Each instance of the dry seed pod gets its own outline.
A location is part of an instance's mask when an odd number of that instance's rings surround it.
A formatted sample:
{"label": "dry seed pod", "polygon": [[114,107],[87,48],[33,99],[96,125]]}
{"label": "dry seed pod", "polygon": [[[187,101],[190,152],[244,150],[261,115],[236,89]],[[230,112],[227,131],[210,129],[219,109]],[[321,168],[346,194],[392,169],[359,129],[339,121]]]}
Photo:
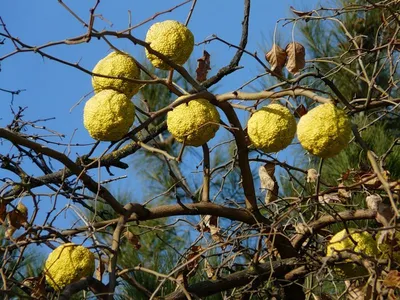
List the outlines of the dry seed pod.
{"label": "dry seed pod", "polygon": [[305,64],[305,49],[301,44],[296,42],[292,42],[287,45],[285,49],[288,58],[286,66],[287,69],[290,73],[295,74],[301,69],[304,68]]}
{"label": "dry seed pod", "polygon": [[268,163],[263,166],[260,166],[259,171],[260,182],[261,188],[262,190],[266,190],[265,203],[268,204],[278,199],[279,189],[278,183],[275,176],[275,164],[269,163]]}
{"label": "dry seed pod", "polygon": [[280,47],[278,45],[274,44],[269,52],[265,54],[265,56],[266,60],[270,63],[271,67],[271,71],[274,71],[279,74],[282,74],[282,70],[286,62],[287,55],[285,51]]}

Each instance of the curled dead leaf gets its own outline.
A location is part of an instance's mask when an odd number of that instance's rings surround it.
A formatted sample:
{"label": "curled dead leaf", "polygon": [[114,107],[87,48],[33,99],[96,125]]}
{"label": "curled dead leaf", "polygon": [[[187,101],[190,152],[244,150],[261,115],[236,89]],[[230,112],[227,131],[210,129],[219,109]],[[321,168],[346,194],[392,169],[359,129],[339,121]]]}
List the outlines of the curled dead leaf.
{"label": "curled dead leaf", "polygon": [[319,175],[317,171],[318,170],[316,170],[312,168],[307,170],[307,183],[312,183],[316,182],[317,179]]}
{"label": "curled dead leaf", "polygon": [[4,201],[0,201],[0,224],[3,224],[5,221],[7,216],[6,207],[6,203],[5,205]]}
{"label": "curled dead leaf", "polygon": [[338,194],[334,193],[330,193],[332,194],[324,194],[323,196],[319,196],[318,198],[319,202],[323,204],[328,203],[339,203],[341,202],[339,197]]}
{"label": "curled dead leaf", "polygon": [[275,172],[275,164],[272,163],[268,163],[263,166],[260,166],[259,171],[260,185],[262,190],[266,190],[268,192],[267,193],[265,197],[265,203],[268,204],[278,199],[279,188],[278,183],[276,179],[274,174]]}
{"label": "curled dead leaf", "polygon": [[128,230],[126,232],[125,230],[124,236],[131,245],[137,250],[141,248],[141,244],[140,241],[139,236],[136,235]]}
{"label": "curled dead leaf", "polygon": [[391,224],[394,219],[395,215],[391,206],[391,205],[384,203],[383,200],[380,195],[376,194],[373,194],[366,197],[366,203],[368,208],[373,210],[377,212],[375,218],[377,222],[381,224],[385,227],[389,227],[394,224]]}
{"label": "curled dead leaf", "polygon": [[[301,18],[304,17],[311,16],[313,13],[313,11],[308,11],[306,12],[297,10],[292,6],[290,6],[290,10],[296,15]],[[310,19],[309,18],[305,18],[305,22],[308,22]]]}
{"label": "curled dead leaf", "polygon": [[339,187],[338,192],[339,197],[346,199],[350,199],[351,197],[351,192],[346,190],[346,189],[342,187],[345,187],[346,186],[342,183],[341,183],[337,186]]}
{"label": "curled dead leaf", "polygon": [[28,220],[28,211],[27,207],[23,204],[19,203],[16,208],[7,214],[7,219],[9,226],[13,227],[17,229],[21,228]]}
{"label": "curled dead leaf", "polygon": [[210,54],[206,51],[204,49],[203,54],[203,56],[197,60],[198,64],[197,63],[196,74],[197,75],[196,77],[197,81],[202,82],[206,80],[207,78],[208,71],[211,70],[210,63]]}
{"label": "curled dead leaf", "polygon": [[203,248],[200,246],[192,246],[187,256],[187,261],[191,261],[187,264],[187,269],[189,272],[193,272],[193,276],[199,264],[200,257],[199,253],[203,251]]}
{"label": "curled dead leaf", "polygon": [[209,279],[212,279],[214,277],[216,269],[212,267],[212,266],[208,261],[207,259],[204,259],[204,267],[206,274]]}
{"label": "curled dead leaf", "polygon": [[[364,185],[364,186],[372,188],[377,188],[381,186],[382,184],[378,177],[376,176],[362,184]],[[389,171],[386,171],[386,170],[381,173],[383,178],[387,181],[391,180],[390,179],[390,175]],[[360,177],[362,179],[369,176],[367,175],[373,175],[373,173],[368,173]]]}
{"label": "curled dead leaf", "polygon": [[400,181],[397,181],[397,182],[393,188],[393,198],[394,198],[396,202],[400,202]]}
{"label": "curled dead leaf", "polygon": [[340,180],[344,180],[342,181],[348,180],[350,175],[351,171],[349,168],[347,171],[341,174]]}
{"label": "curled dead leaf", "polygon": [[203,230],[206,232],[210,232],[212,240],[218,243],[224,243],[220,248],[225,249],[226,245],[225,244],[225,240],[223,236],[220,232],[220,228],[218,225],[218,218],[219,217],[215,216],[208,215],[204,217],[203,221],[204,227],[203,225]]}
{"label": "curled dead leaf", "polygon": [[347,299],[352,300],[367,300],[371,299],[372,293],[372,287],[368,284],[366,284],[363,282],[360,283],[356,281],[351,281],[347,280],[346,279],[345,284],[347,288]]}
{"label": "curled dead leaf", "polygon": [[296,232],[296,233],[301,234],[305,234],[309,232],[313,228],[310,228],[307,224],[303,223],[299,223],[294,225]]}
{"label": "curled dead leaf", "polygon": [[264,241],[269,255],[271,255],[275,257],[279,257],[280,255],[276,247],[275,247],[273,238],[270,236],[268,236]]}
{"label": "curled dead leaf", "polygon": [[12,236],[17,229],[18,228],[16,228],[12,226],[8,226],[4,234],[5,238],[7,239],[11,239],[12,237]]}
{"label": "curled dead leaf", "polygon": [[38,299],[42,300],[47,299],[46,295],[47,297],[45,282],[45,276],[40,276],[36,277],[28,277],[23,280],[21,284],[27,287],[31,290],[30,296],[34,299]]}
{"label": "curled dead leaf", "polygon": [[306,114],[307,114],[308,111],[306,107],[302,104],[301,104],[295,109],[294,113],[295,117],[300,118]]}
{"label": "curled dead leaf", "polygon": [[278,46],[279,45],[274,44],[269,52],[265,54],[265,56],[266,60],[270,63],[271,67],[271,71],[275,72],[280,75],[282,74],[282,70],[286,62],[287,56],[285,50]]}
{"label": "curled dead leaf", "polygon": [[293,74],[297,74],[298,73],[300,69],[304,68],[305,64],[305,49],[300,43],[296,42],[291,42],[286,46],[285,50],[288,58],[287,61],[286,67],[289,72]]}
{"label": "curled dead leaf", "polygon": [[184,286],[186,281],[187,281],[186,276],[187,271],[185,270],[183,270],[177,273],[179,274],[176,277],[176,282],[179,284]]}
{"label": "curled dead leaf", "polygon": [[376,194],[373,194],[366,197],[366,203],[368,208],[373,210],[377,211],[378,209],[379,204],[383,201],[380,195]]}
{"label": "curled dead leaf", "polygon": [[390,270],[383,282],[383,285],[390,288],[396,288],[400,287],[400,271],[394,270]]}

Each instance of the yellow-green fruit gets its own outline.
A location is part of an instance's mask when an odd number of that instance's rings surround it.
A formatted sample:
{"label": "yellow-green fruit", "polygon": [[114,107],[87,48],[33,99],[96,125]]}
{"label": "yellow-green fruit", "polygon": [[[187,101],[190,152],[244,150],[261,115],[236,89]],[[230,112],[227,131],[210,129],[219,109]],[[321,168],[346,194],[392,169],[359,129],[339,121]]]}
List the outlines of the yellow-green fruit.
{"label": "yellow-green fruit", "polygon": [[380,259],[381,258],[387,259],[389,258],[393,259],[397,264],[400,264],[400,232],[396,231],[396,232],[391,240],[389,233],[388,235],[387,233],[389,232],[380,231],[377,236],[377,240],[379,241],[381,237],[382,234],[387,234],[386,237],[381,244],[378,244],[378,248],[381,253]]}
{"label": "yellow-green fruit", "polygon": [[344,111],[336,107],[332,103],[327,103],[316,107],[300,118],[297,128],[297,135],[302,147],[314,155],[323,158],[328,158],[336,155],[347,146],[351,136],[351,123]]}
{"label": "yellow-green fruit", "polygon": [[103,90],[88,100],[84,108],[84,125],[91,137],[97,140],[104,141],[115,141],[120,139],[128,133],[133,123],[135,115],[134,114],[135,110],[133,104],[125,94],[119,93],[113,90]]}
{"label": "yellow-green fruit", "polygon": [[[146,37],[146,42],[149,43],[151,48],[164,55],[176,64],[181,65],[187,61],[193,51],[194,43],[194,37],[192,33],[185,25],[173,20],[165,21],[153,24],[148,31]],[[146,56],[155,67],[160,69],[169,70],[171,67],[155,55],[149,53],[146,48]]]}
{"label": "yellow-green fruit", "polygon": [[[327,246],[326,256],[330,256],[334,255],[336,251],[350,250],[356,253],[362,253],[365,255],[373,257],[377,255],[378,253],[376,242],[371,235],[367,232],[356,232],[356,229],[350,227],[348,231],[345,229],[335,234],[332,238]],[[339,264],[339,263],[335,265],[335,270],[338,275],[348,278],[352,277],[361,276],[368,274],[368,270],[361,266],[355,263],[348,262],[344,262]],[[351,237],[352,238],[348,237],[350,232]]]}
{"label": "yellow-green fruit", "polygon": [[[130,55],[120,52],[112,52],[104,58],[100,60],[94,68],[92,73],[121,78],[136,79],[140,79],[140,71],[134,59]],[[95,92],[96,93],[106,89],[112,89],[124,94],[129,98],[132,98],[140,89],[141,85],[127,80],[93,76],[92,79],[92,85]]]}
{"label": "yellow-green fruit", "polygon": [[169,132],[173,135],[176,140],[190,146],[200,146],[212,139],[219,128],[220,115],[215,107],[208,101],[204,99],[198,99],[179,105],[167,114],[167,124]]}
{"label": "yellow-green fruit", "polygon": [[67,243],[60,246],[51,252],[46,261],[44,271],[46,276],[46,280],[55,290],[60,291],[70,284],[77,281],[83,277],[90,276],[93,274],[95,267],[95,261],[93,253],[86,248],[82,246],[71,243]]}
{"label": "yellow-green fruit", "polygon": [[250,140],[255,147],[261,149],[266,152],[277,152],[285,148],[290,144],[294,137],[296,132],[296,122],[294,117],[287,108],[279,104],[271,104],[260,109],[253,114],[249,120],[247,126],[247,130]]}

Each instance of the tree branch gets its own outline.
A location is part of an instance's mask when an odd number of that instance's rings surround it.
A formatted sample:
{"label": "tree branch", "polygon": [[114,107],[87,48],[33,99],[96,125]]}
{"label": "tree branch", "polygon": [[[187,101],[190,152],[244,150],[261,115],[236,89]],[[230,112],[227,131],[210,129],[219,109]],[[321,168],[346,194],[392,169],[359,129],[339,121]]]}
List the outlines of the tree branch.
{"label": "tree branch", "polygon": [[306,232],[295,235],[292,241],[293,248],[299,249],[302,245],[305,240],[313,234],[319,230],[323,228],[332,224],[347,221],[359,220],[368,219],[374,219],[376,215],[376,211],[368,209],[361,209],[363,210],[348,211],[340,212],[333,215],[325,215],[307,225],[308,230]]}
{"label": "tree branch", "polygon": [[[278,261],[274,261],[258,265],[242,271],[239,271],[216,280],[203,281],[189,286],[185,289],[191,294],[203,298],[220,292],[243,286],[256,279],[264,281],[272,277],[275,278],[281,278],[295,266],[298,264],[298,259],[292,258]],[[170,300],[187,299],[183,291],[175,291],[165,297],[165,300]],[[302,299],[298,297],[290,299]]]}
{"label": "tree branch", "polygon": [[86,185],[89,190],[95,194],[97,194],[107,202],[116,212],[120,214],[124,214],[125,212],[122,206],[107,189],[93,180],[90,176],[86,174],[86,170],[72,161],[64,154],[27,139],[19,134],[3,128],[0,128],[0,137],[6,139],[15,144],[23,146],[35,151],[36,153],[45,155],[55,159],[63,164]]}
{"label": "tree branch", "polygon": [[94,293],[98,299],[102,300],[106,300],[107,298],[106,293],[107,295],[107,289],[105,285],[100,281],[92,277],[87,277],[80,279],[80,280],[69,285],[62,291],[58,299],[63,300],[69,300],[75,294],[88,288]]}

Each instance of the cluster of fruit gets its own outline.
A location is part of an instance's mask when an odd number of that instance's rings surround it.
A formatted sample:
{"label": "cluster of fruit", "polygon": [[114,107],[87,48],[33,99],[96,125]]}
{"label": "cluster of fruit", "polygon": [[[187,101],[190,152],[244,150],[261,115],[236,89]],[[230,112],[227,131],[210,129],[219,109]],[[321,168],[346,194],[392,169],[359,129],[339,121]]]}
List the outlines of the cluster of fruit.
{"label": "cluster of fruit", "polygon": [[[351,123],[344,111],[329,103],[317,106],[302,117],[297,126],[295,118],[291,113],[289,109],[279,104],[274,103],[260,109],[253,114],[247,123],[247,132],[252,145],[256,148],[268,153],[277,152],[287,147],[292,141],[296,133],[302,146],[313,155],[323,158],[333,157],[346,147],[350,139],[351,133]],[[199,146],[213,138],[217,130],[220,117],[214,106],[204,99],[190,101],[187,105],[180,105],[168,114],[167,120],[169,132],[179,141],[191,146]]]}
{"label": "cluster of fruit", "polygon": [[[84,110],[84,125],[91,137],[97,140],[104,141],[115,141],[120,139],[127,134],[134,121],[135,115],[135,109],[131,99],[139,90],[142,85],[140,83],[140,69],[135,59],[126,53],[120,52],[113,52],[97,63],[93,70],[92,84],[95,94],[92,98],[87,101]],[[152,25],[146,35],[146,42],[150,45],[151,49],[161,54],[174,63],[180,65],[186,62],[193,50],[194,44],[194,38],[192,33],[182,24],[176,21],[169,20]],[[170,67],[167,63],[151,53],[146,48],[146,54],[151,63],[157,68],[168,70]]]}
{"label": "cluster of fruit", "polygon": [[[329,103],[317,106],[301,117],[298,124],[289,109],[279,104],[274,103],[257,110],[250,118],[247,125],[247,133],[252,144],[255,148],[260,149],[267,153],[277,152],[287,147],[292,141],[296,133],[302,146],[313,155],[323,158],[333,157],[346,147],[350,139],[351,133],[351,123],[344,111]],[[168,130],[177,140],[191,146],[199,146],[213,138],[218,128],[220,117],[215,107],[207,100],[202,99],[191,101],[187,104],[180,105],[168,114],[167,118]]]}
{"label": "cluster of fruit", "polygon": [[[247,131],[250,140],[255,147],[266,152],[277,152],[287,147],[292,141],[297,131],[298,138],[302,146],[313,155],[324,158],[332,157],[337,154],[346,146],[349,141],[351,133],[350,121],[344,112],[332,104],[323,104],[313,109],[301,118],[297,126],[294,117],[286,107],[278,104],[271,104],[256,111],[249,120]],[[86,104],[84,110],[84,126],[94,139],[102,141],[117,141],[126,135],[133,123],[135,116],[135,109],[131,99],[140,89],[140,69],[135,59],[126,53],[114,52],[98,62],[93,71],[92,83],[95,94]],[[176,140],[189,146],[200,146],[212,139],[219,128],[220,116],[216,108],[206,99],[196,99],[187,103],[181,104],[168,113],[167,122],[169,132],[174,136]],[[147,57],[155,67],[162,69],[171,69],[170,65],[152,52],[156,51],[171,62],[180,65],[186,62],[193,50],[194,42],[193,34],[182,24],[176,21],[169,20],[152,25],[146,35],[146,41],[152,48],[146,50]]]}
{"label": "cluster of fruit", "polygon": [[329,103],[324,104],[317,106],[301,117],[297,125],[295,118],[291,113],[289,109],[279,104],[274,103],[260,109],[253,114],[250,118],[247,125],[247,130],[250,140],[255,147],[268,153],[280,151],[288,146],[292,142],[297,130],[297,136],[302,147],[317,157],[326,158],[333,157],[346,147],[350,139],[351,133],[351,123],[344,111]]}

